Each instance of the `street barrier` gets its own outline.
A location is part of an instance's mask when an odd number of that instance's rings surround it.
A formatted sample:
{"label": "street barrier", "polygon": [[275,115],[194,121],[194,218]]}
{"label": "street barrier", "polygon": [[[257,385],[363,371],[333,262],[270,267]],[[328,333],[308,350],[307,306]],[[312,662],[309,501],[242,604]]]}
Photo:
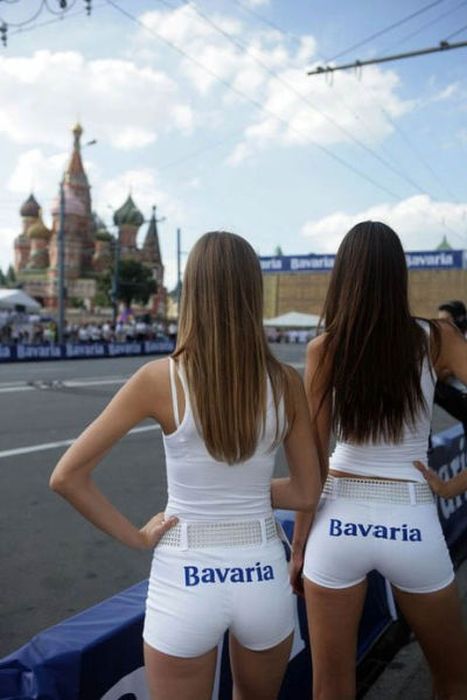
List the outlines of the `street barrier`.
{"label": "street barrier", "polygon": [[[28,644],[0,661],[0,700],[149,700],[144,674],[142,650],[142,630],[147,582],[145,581],[35,636]],[[359,635],[358,656],[361,661],[375,642],[390,626],[396,615],[390,587],[378,573],[371,571],[366,602]],[[294,643],[280,700],[311,696],[311,674],[306,617],[303,601],[297,598],[297,605]],[[467,467],[466,441],[460,425],[433,436],[433,449],[430,455],[430,466],[438,471],[443,478],[449,478]],[[467,499],[465,494],[454,499],[438,499],[439,513],[449,547],[454,550],[467,533]],[[219,648],[217,673],[213,699],[231,700],[231,681],[228,657],[228,641],[226,636]],[[293,528],[293,513],[280,510],[277,515],[289,537]]]}
{"label": "street barrier", "polygon": [[36,345],[30,344],[0,345],[0,363],[13,362],[42,361],[68,359],[79,359],[102,358],[159,354],[167,354],[173,352],[176,343],[170,339],[163,340],[151,340],[124,342],[67,343],[63,344],[50,344]]}

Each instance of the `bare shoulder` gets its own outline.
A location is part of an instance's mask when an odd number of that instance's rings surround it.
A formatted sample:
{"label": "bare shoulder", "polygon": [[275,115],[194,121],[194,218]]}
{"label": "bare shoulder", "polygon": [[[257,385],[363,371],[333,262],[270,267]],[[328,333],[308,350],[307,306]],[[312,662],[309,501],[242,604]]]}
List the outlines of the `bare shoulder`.
{"label": "bare shoulder", "polygon": [[130,378],[128,382],[134,385],[141,394],[141,398],[146,397],[153,401],[156,395],[165,398],[169,385],[169,359],[167,357],[150,361],[141,366]]}
{"label": "bare shoulder", "polygon": [[135,374],[139,374],[141,378],[150,381],[160,381],[162,378],[167,376],[169,371],[169,358],[167,357],[162,358],[150,361],[142,365]]}
{"label": "bare shoulder", "polygon": [[325,347],[325,341],[327,337],[327,333],[323,333],[313,339],[307,344],[306,353],[307,361],[314,363],[322,358]]}
{"label": "bare shoulder", "polygon": [[125,387],[143,408],[159,422],[164,419],[167,406],[171,406],[171,399],[169,373],[169,359],[166,357],[159,359],[150,361],[141,366],[129,379]]}

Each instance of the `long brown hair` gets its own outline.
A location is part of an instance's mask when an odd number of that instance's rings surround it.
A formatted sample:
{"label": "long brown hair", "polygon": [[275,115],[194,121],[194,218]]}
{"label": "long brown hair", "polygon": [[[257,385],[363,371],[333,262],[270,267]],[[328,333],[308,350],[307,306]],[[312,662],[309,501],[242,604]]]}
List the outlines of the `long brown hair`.
{"label": "long brown hair", "polygon": [[[323,339],[323,360],[329,368],[325,393],[333,393],[333,428],[339,439],[359,443],[381,440],[396,442],[401,441],[404,423],[413,425],[420,411],[426,408],[420,381],[423,358],[430,352],[428,336],[410,313],[408,298],[408,276],[405,255],[397,234],[388,226],[380,222],[365,221],[354,226],[344,238],[337,253],[323,312],[326,335]],[[439,344],[439,334],[436,324],[431,324],[434,342]]]}
{"label": "long brown hair", "polygon": [[280,399],[284,396],[287,419],[291,419],[287,368],[274,358],[267,344],[263,327],[263,289],[261,269],[256,253],[246,240],[232,233],[220,231],[207,233],[198,240],[190,253],[184,274],[177,345],[173,357],[180,358],[187,377],[190,398],[197,424],[209,452],[215,459],[231,464],[244,461],[253,455],[265,425],[267,406],[267,375],[271,381],[276,413],[276,430],[272,448],[283,438],[284,430],[280,427],[279,412]]}

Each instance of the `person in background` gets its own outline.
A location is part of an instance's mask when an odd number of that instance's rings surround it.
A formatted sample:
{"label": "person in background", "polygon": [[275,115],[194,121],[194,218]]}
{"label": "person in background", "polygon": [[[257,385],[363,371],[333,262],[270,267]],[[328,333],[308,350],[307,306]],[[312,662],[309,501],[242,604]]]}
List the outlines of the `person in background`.
{"label": "person in background", "polygon": [[[448,375],[440,376],[436,384],[434,402],[444,410],[463,424],[465,434],[467,434],[467,388],[463,382],[451,375],[447,374]],[[441,304],[438,308],[438,318],[450,321],[459,331],[461,335],[465,338],[467,327],[467,322],[466,309],[464,303],[459,300],[453,300]]]}
{"label": "person in background", "polygon": [[[143,638],[148,683],[152,700],[209,700],[212,694],[218,645],[228,629],[235,700],[274,700],[278,695],[292,646],[295,607],[284,550],[274,518],[273,508],[303,509],[312,513],[320,496],[319,468],[303,384],[295,370],[279,362],[269,350],[263,327],[263,293],[261,268],[254,249],[243,238],[223,231],[205,234],[192,249],[185,270],[177,344],[173,356],[147,363],[127,382],[101,414],[72,445],[54,469],[50,484],[92,523],[128,546],[145,549],[156,546],[150,575]],[[106,500],[91,478],[92,471],[112,446],[140,421],[150,417],[161,425],[167,464],[168,502],[164,514],[155,515],[142,529],[134,526]],[[280,444],[284,445],[290,476],[273,479],[275,455]]]}
{"label": "person in background", "polygon": [[467,469],[464,470],[450,479],[446,480],[441,479],[435,471],[426,467],[422,462],[416,461],[414,463],[417,469],[421,472],[433,491],[435,493],[442,498],[447,499],[453,498],[467,491]]}
{"label": "person in background", "polygon": [[465,337],[467,330],[467,313],[466,308],[463,302],[459,300],[452,300],[439,305],[438,310],[438,318],[451,321],[460,331]]}
{"label": "person in background", "polygon": [[[414,632],[429,662],[437,698],[448,700],[467,699],[467,641],[453,567],[440,524],[433,495],[422,474],[414,467],[414,461],[426,462],[436,376],[452,374],[467,383],[467,346],[457,329],[445,321],[426,321],[412,317],[409,307],[407,262],[397,233],[383,223],[368,221],[355,225],[343,239],[336,256],[324,308],[325,332],[308,344],[305,373],[305,383],[324,483],[323,495],[310,532],[311,518],[305,513],[297,513],[293,542],[292,579],[296,588],[300,589],[302,564],[312,653],[314,700],[354,700],[356,693],[355,677],[358,628],[367,589],[367,573],[376,568],[392,585],[398,605]],[[328,458],[331,430],[338,440],[332,456]]]}

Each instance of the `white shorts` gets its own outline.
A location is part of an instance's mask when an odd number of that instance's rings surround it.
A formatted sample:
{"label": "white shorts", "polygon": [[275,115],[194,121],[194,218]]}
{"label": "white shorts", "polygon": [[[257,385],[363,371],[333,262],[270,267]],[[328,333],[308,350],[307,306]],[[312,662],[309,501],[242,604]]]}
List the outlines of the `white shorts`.
{"label": "white shorts", "polygon": [[404,504],[389,502],[364,501],[363,499],[344,497],[322,497],[306,547],[303,573],[306,578],[321,586],[338,589],[353,586],[363,581],[371,570],[377,570],[396,587],[403,591],[418,593],[429,593],[442,589],[454,580],[453,566],[440,524],[435,502]]}
{"label": "white shorts", "polygon": [[160,545],[155,550],[150,574],[143,637],[148,645],[164,653],[180,657],[197,657],[216,647],[226,631],[230,631],[243,646],[258,651],[276,646],[290,635],[294,628],[294,599],[290,584],[284,548],[278,537],[265,543],[246,546],[212,547],[183,549]]}

